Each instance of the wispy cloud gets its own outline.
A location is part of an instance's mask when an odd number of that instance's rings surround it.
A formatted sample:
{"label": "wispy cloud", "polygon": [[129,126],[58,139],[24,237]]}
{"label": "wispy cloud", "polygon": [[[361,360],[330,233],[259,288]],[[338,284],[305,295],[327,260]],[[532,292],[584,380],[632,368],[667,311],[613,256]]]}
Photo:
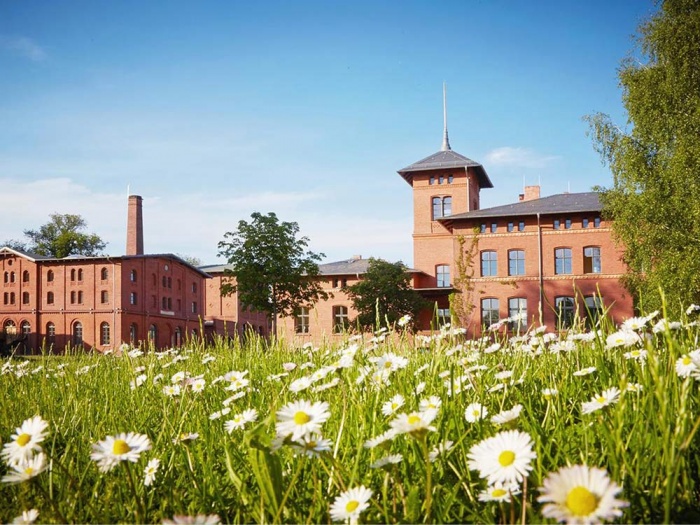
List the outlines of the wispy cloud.
{"label": "wispy cloud", "polygon": [[486,159],[488,164],[496,166],[531,168],[543,168],[548,166],[559,159],[559,156],[545,155],[539,153],[531,149],[519,147],[512,147],[506,146],[492,150],[486,154]]}
{"label": "wispy cloud", "polygon": [[44,49],[31,39],[26,37],[14,37],[0,36],[0,47],[32,61],[38,62],[46,59],[47,55],[46,51]]}

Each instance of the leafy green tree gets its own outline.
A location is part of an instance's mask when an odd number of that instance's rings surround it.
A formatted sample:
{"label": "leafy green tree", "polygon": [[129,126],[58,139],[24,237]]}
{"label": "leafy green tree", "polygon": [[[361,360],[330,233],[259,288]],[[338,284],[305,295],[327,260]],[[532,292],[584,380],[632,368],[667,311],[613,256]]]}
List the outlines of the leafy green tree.
{"label": "leafy green tree", "polygon": [[250,222],[240,220],[236,232],[227,232],[219,245],[219,255],[224,256],[232,267],[225,272],[228,278],[221,287],[222,296],[237,292],[243,308],[268,313],[273,321],[273,333],[276,334],[276,315],[293,316],[297,307],[311,305],[320,299],[328,299],[328,294],[322,289],[318,279],[319,269],[317,262],[324,256],[307,250],[309,238],[297,237],[299,230],[297,222],[280,222],[275,213],[262,214],[255,211]]}
{"label": "leafy green tree", "polygon": [[362,328],[371,329],[378,323],[386,322],[391,325],[405,315],[410,315],[414,322],[420,311],[428,307],[428,303],[422,297],[411,285],[411,276],[406,266],[401,262],[390,263],[381,259],[370,258],[367,271],[361,280],[345,289],[358,313],[356,321]]}
{"label": "leafy green tree", "polygon": [[42,226],[37,230],[25,230],[24,234],[28,239],[27,243],[16,243],[17,248],[40,255],[62,258],[72,255],[97,256],[101,254],[107,244],[98,235],[81,232],[87,227],[85,220],[79,215],[54,213],[50,215],[50,221]]}
{"label": "leafy green tree", "polygon": [[663,289],[668,307],[675,313],[692,302],[700,300],[700,0],[666,0],[661,3],[657,13],[640,26],[638,40],[643,62],[631,57],[624,60],[618,73],[630,129],[622,130],[606,115],[598,114],[587,117],[596,149],[613,173],[612,187],[600,189],[604,214],[613,220],[613,233],[625,248],[624,259],[630,270],[623,281],[647,311],[662,306],[658,289]]}

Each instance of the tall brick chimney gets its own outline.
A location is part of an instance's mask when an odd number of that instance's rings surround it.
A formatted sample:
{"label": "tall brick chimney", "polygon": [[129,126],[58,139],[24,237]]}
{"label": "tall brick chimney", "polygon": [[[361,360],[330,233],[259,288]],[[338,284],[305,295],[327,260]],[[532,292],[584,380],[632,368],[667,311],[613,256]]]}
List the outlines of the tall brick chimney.
{"label": "tall brick chimney", "polygon": [[519,195],[519,201],[526,201],[538,199],[540,198],[540,185],[534,185],[532,186],[524,186],[524,193]]}
{"label": "tall brick chimney", "polygon": [[143,197],[130,194],[128,204],[127,236],[126,251],[126,255],[143,255],[144,251],[143,238],[142,198]]}

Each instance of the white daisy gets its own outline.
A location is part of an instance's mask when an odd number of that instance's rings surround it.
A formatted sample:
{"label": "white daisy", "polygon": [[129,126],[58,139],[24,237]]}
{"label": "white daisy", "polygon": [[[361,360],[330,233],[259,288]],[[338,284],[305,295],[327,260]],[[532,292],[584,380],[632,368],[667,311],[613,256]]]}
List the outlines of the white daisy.
{"label": "white daisy", "polygon": [[11,435],[11,441],[4,444],[1,455],[8,463],[19,462],[30,459],[34,453],[42,450],[40,444],[45,438],[47,433],[48,423],[39,416],[35,416],[24,421],[21,426],[16,428],[16,432]]}
{"label": "white daisy", "polygon": [[363,446],[369,449],[374,448],[386,442],[394,439],[398,434],[394,429],[391,429],[373,438],[366,440]]}
{"label": "white daisy", "polygon": [[202,392],[204,389],[206,385],[206,380],[203,378],[197,378],[190,383],[190,389],[194,392]]}
{"label": "white daisy", "polygon": [[634,360],[642,362],[646,360],[647,356],[647,350],[639,349],[635,349],[628,352],[624,353],[624,357],[629,360]]}
{"label": "white daisy", "polygon": [[181,387],[177,384],[171,384],[169,385],[165,385],[163,388],[163,392],[166,396],[171,397],[175,397],[179,396],[181,392]]}
{"label": "white daisy", "polygon": [[396,418],[390,422],[390,427],[397,434],[402,434],[407,433],[417,437],[429,431],[436,431],[435,427],[430,425],[437,415],[437,410],[430,409],[422,412],[413,412],[409,414],[398,414]]}
{"label": "white daisy", "polygon": [[649,320],[647,317],[633,317],[626,320],[620,325],[620,329],[630,331],[634,330],[638,330],[644,328],[646,324]]}
{"label": "white daisy", "polygon": [[629,329],[622,329],[607,336],[606,341],[606,348],[627,347],[632,346],[641,342],[641,338],[638,333]]}
{"label": "white daisy", "polygon": [[581,369],[573,373],[574,376],[580,376],[578,377],[589,375],[593,373],[597,370],[596,367],[586,367],[588,368]]}
{"label": "white daisy", "polygon": [[12,522],[13,525],[27,525],[31,524],[35,522],[39,515],[39,511],[35,509],[31,509],[28,511],[23,511],[21,515],[14,518]]}
{"label": "white daisy", "polygon": [[160,465],[160,460],[157,458],[152,458],[148,463],[144,470],[144,486],[150,486],[154,482],[156,474]]}
{"label": "white daisy", "polygon": [[629,504],[615,497],[623,490],[620,486],[610,480],[606,471],[601,469],[589,467],[585,465],[576,465],[569,467],[564,467],[555,473],[551,473],[545,478],[538,501],[545,504],[542,509],[542,515],[547,518],[552,518],[558,521],[573,524],[591,524],[619,518],[622,514],[621,508]]}
{"label": "white daisy", "polygon": [[592,397],[591,401],[582,403],[582,414],[588,414],[617,402],[621,391],[615,387],[603,391],[600,395]]}
{"label": "white daisy", "polygon": [[216,411],[210,414],[209,417],[210,420],[215,420],[220,418],[223,416],[227,415],[231,411],[230,407],[225,407],[220,411]]}
{"label": "white daisy", "polygon": [[386,466],[399,463],[403,460],[403,456],[400,454],[395,454],[391,455],[385,456],[375,461],[375,462],[370,465],[370,468],[374,469],[378,469]]}
{"label": "white daisy", "polygon": [[475,401],[466,407],[464,414],[466,421],[470,423],[474,423],[484,418],[488,415],[488,409],[481,404]]}
{"label": "white daisy", "polygon": [[199,434],[197,433],[184,432],[179,435],[179,436],[174,439],[173,440],[174,445],[175,444],[193,441],[199,438]]}
{"label": "white daisy", "polygon": [[309,433],[320,432],[321,425],[330,418],[329,405],[327,402],[319,402],[311,403],[304,400],[289,403],[277,412],[276,432],[278,436],[291,436],[292,441],[298,439],[304,435]]}
{"label": "white daisy", "polygon": [[176,515],[171,519],[163,519],[163,525],[218,525],[221,521],[220,517],[215,514],[209,515],[199,514],[195,516]]}
{"label": "white daisy", "polygon": [[18,483],[26,481],[36,476],[45,470],[47,466],[46,455],[42,452],[40,452],[26,460],[24,458],[17,462],[13,462],[9,464],[11,471],[1,479],[3,483]]}
{"label": "white daisy", "polygon": [[400,394],[396,394],[398,395],[393,396],[390,401],[385,402],[382,407],[382,413],[387,417],[392,415],[400,408],[404,405],[405,401],[404,397]]}
{"label": "white daisy", "polygon": [[234,415],[232,419],[226,422],[224,428],[230,433],[236,429],[243,429],[246,424],[256,421],[258,416],[257,410],[253,408],[254,409],[248,409],[241,413]]}
{"label": "white daisy", "polygon": [[487,487],[486,489],[479,493],[478,497],[479,501],[486,502],[494,501],[501,502],[509,502],[512,495],[516,495],[520,493],[520,489],[517,484],[509,483],[504,484],[504,483],[497,482]]}
{"label": "white daisy", "polygon": [[360,486],[349,489],[336,497],[330,508],[330,515],[333,521],[342,521],[349,520],[352,522],[357,521],[361,513],[369,507],[369,501],[372,495],[372,491],[364,486]]}
{"label": "white daisy", "polygon": [[558,390],[554,388],[546,388],[542,390],[543,397],[547,400],[551,400],[554,396],[558,395]]}
{"label": "white daisy", "polygon": [[313,384],[313,379],[309,376],[304,376],[295,380],[290,383],[289,390],[292,392],[297,393],[302,391],[308,388]]}
{"label": "white daisy", "polygon": [[494,436],[483,440],[479,443],[471,447],[468,455],[470,468],[479,471],[481,477],[487,479],[491,485],[497,482],[508,483],[520,483],[532,468],[531,461],[536,458],[536,453],[532,450],[533,442],[528,434],[515,430],[499,432]]}
{"label": "white daisy", "polygon": [[291,441],[289,444],[293,449],[309,457],[318,457],[323,452],[330,451],[332,442],[329,440],[324,438],[319,434],[312,433],[301,436],[299,439]]}
{"label": "white daisy", "polygon": [[498,414],[492,416],[491,421],[496,424],[504,424],[518,418],[523,408],[521,404],[517,404],[509,410],[502,411]]}
{"label": "white daisy", "polygon": [[426,399],[422,399],[419,404],[419,411],[425,411],[431,409],[435,410],[439,410],[442,404],[441,399],[437,396],[431,396]]}
{"label": "white daisy", "polygon": [[443,454],[447,452],[453,448],[454,442],[448,440],[439,444],[430,451],[429,456],[429,462],[435,462],[438,457]]}
{"label": "white daisy", "polygon": [[697,367],[691,355],[692,354],[685,354],[678,358],[675,364],[675,369],[678,376],[682,378],[690,377],[693,372],[697,370]]}
{"label": "white daisy", "polygon": [[141,453],[151,448],[151,443],[147,435],[130,432],[128,433],[121,433],[116,436],[108,436],[103,440],[92,446],[93,450],[90,456],[92,460],[96,461],[101,472],[107,472],[116,466],[119,462],[124,461],[136,462],[140,457]]}

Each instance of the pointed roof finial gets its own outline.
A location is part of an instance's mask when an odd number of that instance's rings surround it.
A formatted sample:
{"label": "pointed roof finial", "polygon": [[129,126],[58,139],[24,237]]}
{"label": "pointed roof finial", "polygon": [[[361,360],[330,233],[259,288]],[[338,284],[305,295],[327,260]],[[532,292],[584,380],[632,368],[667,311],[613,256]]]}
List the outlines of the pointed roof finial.
{"label": "pointed roof finial", "polygon": [[444,126],[444,130],[443,141],[441,151],[447,151],[451,150],[449,142],[447,123],[446,97],[446,85],[443,81],[443,106]]}

